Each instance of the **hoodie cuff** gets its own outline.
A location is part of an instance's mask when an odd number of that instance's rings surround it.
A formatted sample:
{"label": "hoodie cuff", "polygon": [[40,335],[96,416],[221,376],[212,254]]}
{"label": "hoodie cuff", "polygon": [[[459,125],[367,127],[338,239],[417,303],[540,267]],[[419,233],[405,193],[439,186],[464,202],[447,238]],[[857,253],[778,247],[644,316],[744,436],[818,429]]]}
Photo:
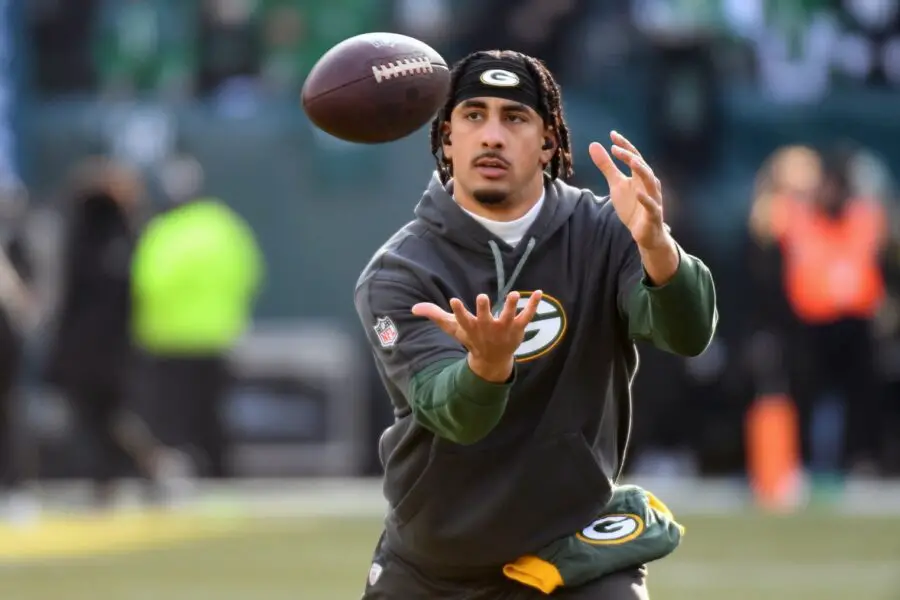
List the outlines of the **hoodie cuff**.
{"label": "hoodie cuff", "polygon": [[517,368],[514,364],[513,370],[509,378],[504,383],[496,383],[485,380],[470,369],[467,359],[463,361],[456,374],[456,388],[459,394],[474,404],[486,406],[500,403],[505,401],[511,388],[517,377]]}
{"label": "hoodie cuff", "polygon": [[690,268],[686,264],[685,255],[679,244],[675,244],[677,255],[678,253],[678,265],[675,272],[671,278],[661,285],[654,285],[646,269],[642,265],[642,274],[641,283],[648,291],[660,291],[672,287],[678,288],[683,286],[685,279],[690,279]]}

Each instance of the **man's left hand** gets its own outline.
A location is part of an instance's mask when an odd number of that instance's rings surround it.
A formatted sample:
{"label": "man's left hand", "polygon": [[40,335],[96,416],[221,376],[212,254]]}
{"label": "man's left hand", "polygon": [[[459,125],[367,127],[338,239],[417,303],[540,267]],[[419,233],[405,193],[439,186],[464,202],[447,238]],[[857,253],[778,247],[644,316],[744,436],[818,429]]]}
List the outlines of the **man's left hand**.
{"label": "man's left hand", "polygon": [[612,155],[627,165],[631,172],[631,176],[627,176],[617,167],[612,158],[602,144],[595,142],[590,145],[589,152],[592,160],[607,180],[610,192],[610,200],[618,216],[630,231],[637,245],[644,251],[655,251],[671,245],[671,240],[664,226],[661,183],[633,144],[617,132],[612,132],[610,136],[613,142]]}

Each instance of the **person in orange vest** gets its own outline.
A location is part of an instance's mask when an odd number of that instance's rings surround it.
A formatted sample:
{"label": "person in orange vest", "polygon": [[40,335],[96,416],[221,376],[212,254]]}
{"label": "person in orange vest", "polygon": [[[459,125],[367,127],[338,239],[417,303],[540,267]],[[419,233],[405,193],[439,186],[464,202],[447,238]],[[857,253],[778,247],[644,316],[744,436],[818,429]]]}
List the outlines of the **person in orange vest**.
{"label": "person in orange vest", "polygon": [[792,344],[796,337],[797,319],[789,303],[785,289],[784,260],[781,242],[786,204],[811,202],[821,185],[823,168],[820,154],[812,148],[799,145],[780,147],[762,165],[757,175],[753,200],[748,217],[745,244],[745,262],[748,280],[754,291],[753,298],[746,314],[748,354],[758,359],[753,361],[753,374],[757,394],[794,393],[793,363],[786,359],[798,353]]}
{"label": "person in orange vest", "polygon": [[786,297],[783,273],[783,260],[778,221],[772,217],[783,202],[811,202],[821,184],[822,162],[820,154],[812,148],[800,144],[778,148],[761,166],[757,174],[744,242],[745,277],[753,292],[748,307],[743,311],[745,330],[744,346],[747,381],[752,387],[752,398],[746,407],[743,426],[747,474],[758,507],[769,510],[792,510],[803,500],[803,459],[807,428],[801,425],[797,399],[804,398],[802,391],[803,377],[796,376],[798,364],[796,357],[804,351],[798,347],[798,321]]}
{"label": "person in orange vest", "polygon": [[799,343],[807,369],[808,399],[812,405],[800,408],[810,420],[813,471],[835,473],[843,469],[870,469],[879,456],[879,437],[871,424],[882,407],[881,387],[878,383],[872,325],[886,293],[881,261],[887,227],[884,206],[876,199],[854,195],[849,180],[848,159],[842,156],[827,157],[821,184],[812,201],[782,196],[772,214],[774,229],[777,233],[783,257],[783,281],[788,302],[799,323]]}

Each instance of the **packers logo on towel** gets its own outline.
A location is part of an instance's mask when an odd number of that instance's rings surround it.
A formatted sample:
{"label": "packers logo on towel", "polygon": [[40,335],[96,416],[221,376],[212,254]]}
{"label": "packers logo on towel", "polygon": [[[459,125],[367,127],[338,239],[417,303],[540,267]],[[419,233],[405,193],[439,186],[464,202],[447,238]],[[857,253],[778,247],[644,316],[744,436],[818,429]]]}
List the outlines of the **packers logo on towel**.
{"label": "packers logo on towel", "polygon": [[[535,315],[531,322],[526,326],[524,339],[514,354],[516,361],[521,362],[532,360],[544,355],[554,348],[565,335],[567,324],[567,319],[562,305],[556,298],[544,293],[539,304]],[[516,310],[523,310],[532,292],[521,291]]]}
{"label": "packers logo on towel", "polygon": [[635,539],[643,533],[645,526],[643,519],[635,514],[611,514],[599,518],[575,535],[579,540],[592,545],[616,545],[626,543]]}

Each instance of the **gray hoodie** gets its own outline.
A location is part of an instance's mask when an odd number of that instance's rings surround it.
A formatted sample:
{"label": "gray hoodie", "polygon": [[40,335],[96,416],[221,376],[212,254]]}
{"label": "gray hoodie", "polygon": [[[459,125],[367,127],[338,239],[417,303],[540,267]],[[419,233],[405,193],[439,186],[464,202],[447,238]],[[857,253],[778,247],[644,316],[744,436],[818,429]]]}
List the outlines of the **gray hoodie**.
{"label": "gray hoodie", "polygon": [[[631,421],[630,385],[639,361],[633,340],[641,338],[676,354],[697,355],[710,343],[717,321],[713,279],[701,261],[683,252],[677,274],[662,287],[648,285],[634,240],[607,199],[548,178],[544,206],[520,244],[511,248],[464,212],[435,175],[415,211],[416,219],[400,229],[375,255],[358,280],[355,298],[358,313],[371,342],[379,373],[392,399],[397,420],[382,436],[378,451],[385,471],[384,491],[391,508],[385,524],[387,548],[417,566],[448,573],[493,569],[582,528],[608,501],[624,462]],[[514,374],[504,385],[483,381],[468,368],[465,348],[429,321],[409,312],[417,302],[432,302],[449,311],[449,298],[458,297],[473,311],[476,295],[486,293],[499,303],[511,289],[527,294],[540,288],[545,295],[517,353]]]}

